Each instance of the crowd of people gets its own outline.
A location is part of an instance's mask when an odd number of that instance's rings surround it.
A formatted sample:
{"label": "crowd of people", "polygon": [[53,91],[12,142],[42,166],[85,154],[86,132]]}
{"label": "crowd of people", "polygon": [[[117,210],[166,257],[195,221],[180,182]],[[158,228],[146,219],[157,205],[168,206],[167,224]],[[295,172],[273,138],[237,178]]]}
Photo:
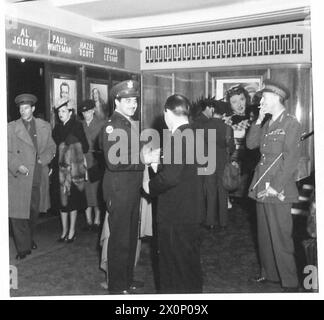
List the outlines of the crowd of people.
{"label": "crowd of people", "polygon": [[[157,240],[159,293],[203,293],[203,281],[200,258],[201,228],[216,229],[226,232],[228,221],[228,210],[232,204],[233,199],[250,197],[256,202],[260,264],[260,273],[254,280],[259,283],[270,281],[280,282],[285,291],[298,291],[298,283],[292,236],[291,206],[298,196],[294,178],[300,154],[300,125],[296,119],[287,113],[285,102],[289,97],[289,91],[280,83],[265,81],[263,89],[256,93],[252,103],[247,90],[239,84],[226,92],[225,101],[217,101],[212,98],[202,98],[193,103],[179,93],[168,97],[163,107],[164,119],[170,138],[161,151],[142,141],[138,124],[133,118],[138,106],[139,84],[134,79],[118,83],[111,89],[115,107],[113,114],[107,119],[102,114],[95,99],[84,100],[78,107],[83,119],[79,120],[67,98],[62,98],[54,105],[58,121],[52,131],[49,123],[33,116],[38,98],[28,93],[17,96],[15,101],[22,117],[8,125],[9,215],[17,252],[16,259],[23,259],[38,247],[33,238],[35,221],[48,188],[44,188],[51,168],[53,181],[57,181],[57,189],[62,231],[57,241],[64,243],[70,243],[76,240],[76,221],[79,212],[85,212],[87,228],[99,231],[103,213],[107,213],[109,232],[107,251],[107,288],[111,294],[125,294],[133,292],[144,284],[133,278],[140,221],[140,200],[144,197],[150,202],[157,200],[156,210],[153,214],[157,227],[153,235]],[[202,130],[203,153],[211,143],[215,145],[215,171],[207,174],[197,174],[207,168],[196,159],[188,162],[186,157],[191,151],[195,155],[201,151],[197,137],[191,146],[183,139],[177,139],[189,131],[196,133]],[[240,183],[236,190],[227,190],[223,182],[223,173],[228,162],[238,168]],[[142,179],[145,169],[149,178]]]}

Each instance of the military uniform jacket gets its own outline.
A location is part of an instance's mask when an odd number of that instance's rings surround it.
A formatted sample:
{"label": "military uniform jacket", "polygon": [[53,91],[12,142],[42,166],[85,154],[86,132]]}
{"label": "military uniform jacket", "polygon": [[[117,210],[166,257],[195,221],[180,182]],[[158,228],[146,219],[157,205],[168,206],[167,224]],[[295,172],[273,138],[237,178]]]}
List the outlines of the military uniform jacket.
{"label": "military uniform jacket", "polygon": [[[296,118],[288,114],[285,110],[269,127],[269,120],[262,127],[253,123],[248,133],[246,142],[249,149],[260,148],[261,158],[255,170],[254,176],[249,191],[249,196],[254,199],[260,202],[277,203],[283,203],[276,197],[266,197],[263,199],[257,199],[257,194],[266,188],[266,183],[270,183],[270,186],[278,192],[282,192],[285,197],[283,202],[290,203],[294,202],[298,200],[298,192],[295,180],[300,154],[300,147],[301,127]],[[259,179],[266,171],[280,154],[283,154],[273,166],[264,176],[258,185],[253,190],[253,187]]]}
{"label": "military uniform jacket", "polygon": [[[103,183],[103,193],[105,201],[109,204],[108,202],[122,199],[122,201],[127,201],[140,196],[144,166],[140,159],[140,155],[141,145],[139,141],[139,130],[133,126],[129,120],[117,111],[116,110],[108,120],[103,128],[102,135],[100,143],[103,149],[106,167]],[[133,138],[133,149],[132,146],[132,140]]]}

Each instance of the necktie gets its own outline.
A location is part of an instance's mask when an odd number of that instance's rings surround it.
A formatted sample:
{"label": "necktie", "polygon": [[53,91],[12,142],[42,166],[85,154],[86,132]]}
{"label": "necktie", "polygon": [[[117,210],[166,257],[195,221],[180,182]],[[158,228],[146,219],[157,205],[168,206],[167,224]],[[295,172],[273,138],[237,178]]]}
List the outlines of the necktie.
{"label": "necktie", "polygon": [[29,120],[26,124],[27,124],[26,128],[29,133],[30,133],[31,125]]}

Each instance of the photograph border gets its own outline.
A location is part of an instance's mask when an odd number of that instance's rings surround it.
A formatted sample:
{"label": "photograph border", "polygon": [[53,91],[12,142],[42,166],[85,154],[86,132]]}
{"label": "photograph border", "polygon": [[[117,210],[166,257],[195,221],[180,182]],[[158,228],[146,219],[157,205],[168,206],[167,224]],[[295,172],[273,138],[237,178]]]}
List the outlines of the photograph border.
{"label": "photograph border", "polygon": [[216,98],[216,100],[220,100],[224,99],[224,85],[227,84],[231,84],[235,85],[252,82],[253,83],[258,82],[259,84],[259,89],[260,89],[263,82],[263,76],[261,75],[247,75],[249,76],[245,76],[223,77],[212,77],[212,96]]}
{"label": "photograph border", "polygon": [[55,105],[55,89],[54,85],[55,79],[64,80],[74,81],[75,83],[75,96],[72,98],[75,99],[76,106],[76,110],[75,111],[77,115],[78,91],[78,87],[77,76],[72,74],[68,74],[56,72],[54,72],[50,74],[50,79],[51,83],[50,88],[50,107],[51,105],[50,111],[51,109],[50,116],[50,122],[53,128],[55,124],[55,115],[54,111]]}
{"label": "photograph border", "polygon": [[105,101],[105,103],[109,104],[109,94],[110,89],[109,80],[106,80],[98,78],[91,77],[87,77],[86,80],[86,91],[85,89],[86,97],[87,99],[91,99],[91,94],[90,85],[93,84],[106,85],[107,87],[107,101]]}

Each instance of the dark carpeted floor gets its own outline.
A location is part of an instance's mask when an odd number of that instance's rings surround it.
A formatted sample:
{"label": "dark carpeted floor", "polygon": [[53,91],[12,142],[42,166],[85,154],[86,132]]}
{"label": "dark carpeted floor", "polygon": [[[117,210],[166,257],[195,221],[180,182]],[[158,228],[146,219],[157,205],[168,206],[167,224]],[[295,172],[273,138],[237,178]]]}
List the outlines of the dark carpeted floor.
{"label": "dark carpeted floor", "polygon": [[[56,241],[60,233],[60,227],[59,216],[49,218],[40,218],[40,222],[37,227],[37,234],[36,238],[39,248],[24,260],[18,262],[14,259],[15,255],[14,247],[11,238],[10,251],[10,263],[18,268],[18,289],[12,289],[10,293],[12,297],[23,296],[51,296],[74,295],[102,295],[109,294],[99,284],[105,280],[105,273],[99,269],[99,261],[100,253],[98,245],[98,234],[91,232],[79,231],[75,242],[71,244],[61,244]],[[201,256],[204,275],[204,293],[259,293],[282,292],[280,285],[274,284],[257,284],[250,280],[257,275],[259,270],[255,240],[255,217],[252,209],[242,210],[240,206],[235,205],[229,212],[229,225],[226,231],[202,229],[203,237]],[[143,240],[140,258],[135,271],[135,278],[144,281],[145,285],[138,293],[152,294],[156,293],[153,272],[151,254],[151,238]],[[82,230],[84,223],[84,215],[80,214],[78,218],[78,230]]]}

